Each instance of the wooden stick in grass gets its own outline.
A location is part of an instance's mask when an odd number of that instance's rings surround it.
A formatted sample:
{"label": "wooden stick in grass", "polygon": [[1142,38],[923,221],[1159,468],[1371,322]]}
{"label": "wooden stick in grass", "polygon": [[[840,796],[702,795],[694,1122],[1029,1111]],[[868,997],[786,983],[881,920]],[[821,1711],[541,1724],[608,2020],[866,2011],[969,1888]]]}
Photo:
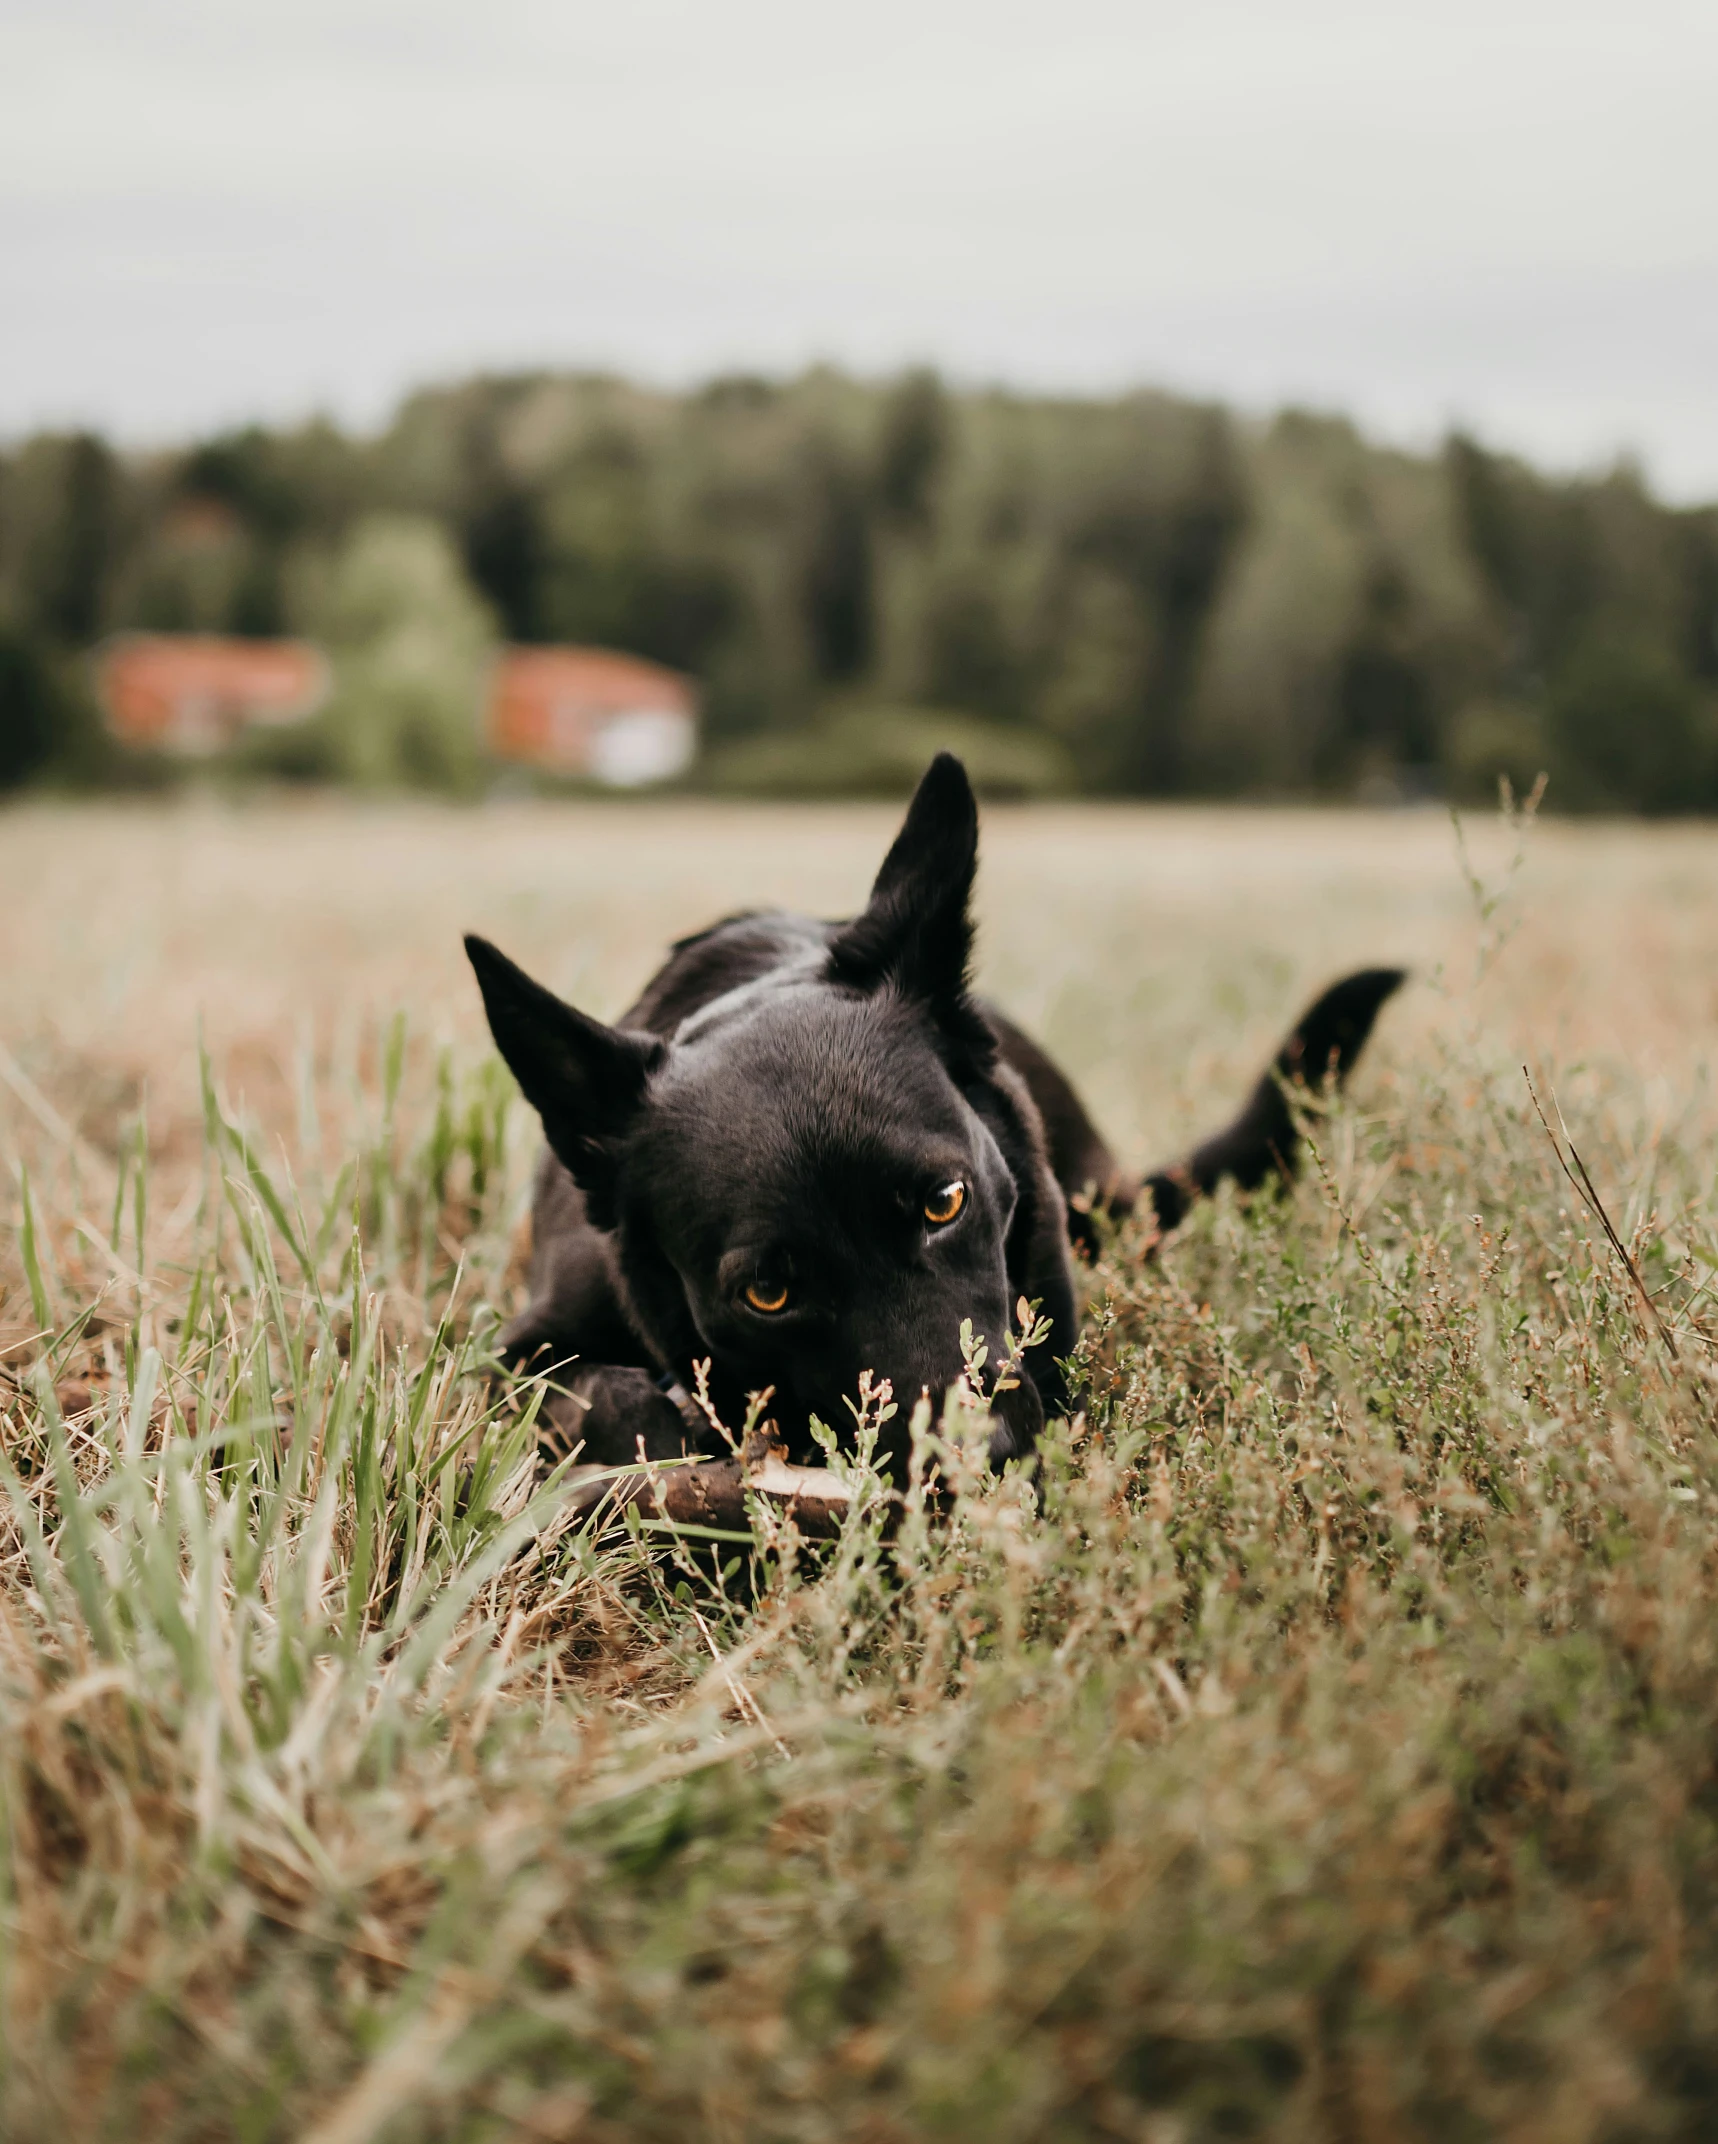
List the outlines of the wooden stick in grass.
{"label": "wooden stick in grass", "polygon": [[746,1491],[762,1496],[808,1538],[829,1538],[838,1532],[849,1507],[849,1493],[826,1468],[790,1465],[772,1447],[755,1459],[727,1458],[648,1464],[627,1468],[594,1467],[574,1469],[573,1509],[582,1515],[632,1505],[646,1516],[666,1520],[678,1526],[741,1534],[752,1531]]}

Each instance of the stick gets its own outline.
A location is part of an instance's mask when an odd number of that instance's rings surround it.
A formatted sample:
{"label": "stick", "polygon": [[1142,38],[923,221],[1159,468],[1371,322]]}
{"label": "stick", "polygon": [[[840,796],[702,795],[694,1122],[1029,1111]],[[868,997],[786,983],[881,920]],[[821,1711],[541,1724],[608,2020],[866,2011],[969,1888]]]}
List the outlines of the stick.
{"label": "stick", "polygon": [[642,1513],[689,1527],[708,1527],[745,1534],[751,1531],[746,1501],[747,1489],[768,1499],[809,1538],[828,1538],[838,1534],[851,1502],[847,1491],[825,1468],[793,1466],[772,1454],[749,1466],[734,1457],[641,1467],[574,1469],[572,1510],[580,1516],[597,1513],[606,1503],[617,1510],[632,1504]]}

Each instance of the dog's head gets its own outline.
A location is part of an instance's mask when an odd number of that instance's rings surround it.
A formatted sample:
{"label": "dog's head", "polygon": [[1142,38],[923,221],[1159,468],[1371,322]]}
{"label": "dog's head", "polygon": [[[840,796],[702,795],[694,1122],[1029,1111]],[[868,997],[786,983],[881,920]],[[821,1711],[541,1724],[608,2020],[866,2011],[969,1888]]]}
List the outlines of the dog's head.
{"label": "dog's head", "polygon": [[[962,766],[944,754],[928,769],[861,914],[829,935],[807,935],[801,954],[704,1005],[667,1038],[606,1027],[565,1005],[480,939],[467,940],[496,1042],[600,1228],[612,1232],[633,1312],[664,1366],[678,1373],[708,1357],[717,1399],[734,1408],[751,1392],[773,1386],[772,1414],[795,1447],[811,1414],[839,1430],[864,1370],[888,1379],[901,1406],[897,1434],[921,1389],[939,1397],[961,1374],[963,1319],[999,1354],[1010,1311],[1005,1246],[1018,1190],[998,1137],[993,1034],[967,991],[978,820]],[[1042,1413],[1024,1380],[1005,1400],[997,1451],[1027,1449]]]}

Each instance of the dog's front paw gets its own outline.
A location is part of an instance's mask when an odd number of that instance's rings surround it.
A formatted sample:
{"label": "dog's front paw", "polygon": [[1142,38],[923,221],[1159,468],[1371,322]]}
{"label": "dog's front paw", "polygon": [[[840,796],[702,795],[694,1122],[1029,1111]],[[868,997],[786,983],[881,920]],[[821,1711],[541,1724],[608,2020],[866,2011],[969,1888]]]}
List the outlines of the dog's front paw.
{"label": "dog's front paw", "polygon": [[580,1463],[613,1466],[636,1464],[641,1459],[668,1460],[699,1451],[699,1443],[680,1411],[647,1371],[632,1367],[594,1365],[569,1370],[548,1395],[539,1418],[542,1450],[554,1460],[576,1453]]}

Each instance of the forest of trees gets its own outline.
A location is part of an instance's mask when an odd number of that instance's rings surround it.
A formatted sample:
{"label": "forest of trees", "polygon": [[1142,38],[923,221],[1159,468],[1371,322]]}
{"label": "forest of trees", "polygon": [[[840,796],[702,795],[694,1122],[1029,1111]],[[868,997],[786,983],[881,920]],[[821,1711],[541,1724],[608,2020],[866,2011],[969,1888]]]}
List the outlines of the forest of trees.
{"label": "forest of trees", "polygon": [[472,721],[486,655],[500,640],[604,642],[693,672],[704,684],[706,748],[692,784],[775,793],[898,787],[939,738],[957,741],[992,787],[1161,796],[1474,798],[1549,773],[1553,806],[1657,812],[1718,809],[1718,509],[1667,509],[1629,469],[1558,481],[1458,436],[1432,457],[1373,446],[1341,419],[1290,412],[1262,425],[1158,393],[1099,402],[953,390],[925,371],[870,385],[821,368],[787,384],[733,377],[680,396],[588,375],[488,378],[412,396],[380,437],[351,437],[328,424],[228,434],[178,452],[122,453],[90,434],[36,436],[0,454],[0,782],[144,783],[167,775],[106,741],[92,709],[88,650],[122,628],[311,634],[334,658],[335,697],[310,725],[248,740],[240,771],[475,791],[487,781]]}

